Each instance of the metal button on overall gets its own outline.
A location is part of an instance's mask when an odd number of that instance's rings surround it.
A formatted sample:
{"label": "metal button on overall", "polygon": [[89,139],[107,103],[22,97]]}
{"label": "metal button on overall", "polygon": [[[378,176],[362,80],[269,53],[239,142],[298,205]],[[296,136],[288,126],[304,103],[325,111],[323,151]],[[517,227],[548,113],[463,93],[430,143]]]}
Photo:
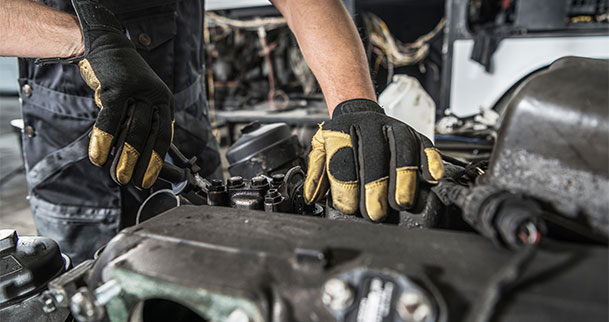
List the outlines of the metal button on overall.
{"label": "metal button on overall", "polygon": [[22,86],[22,94],[26,96],[26,97],[30,97],[31,96],[33,91],[32,88],[29,84],[26,84]]}
{"label": "metal button on overall", "polygon": [[146,47],[150,46],[150,45],[152,41],[151,37],[146,33],[140,33],[138,37],[138,40],[140,44]]}

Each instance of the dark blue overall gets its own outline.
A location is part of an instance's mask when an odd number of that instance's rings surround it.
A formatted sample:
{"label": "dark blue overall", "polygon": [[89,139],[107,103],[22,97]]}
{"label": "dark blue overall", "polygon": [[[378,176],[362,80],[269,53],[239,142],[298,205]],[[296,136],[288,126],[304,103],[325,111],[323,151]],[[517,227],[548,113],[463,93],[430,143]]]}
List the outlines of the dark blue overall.
{"label": "dark blue overall", "polygon": [[[102,168],[93,167],[87,157],[88,135],[99,111],[93,100],[93,91],[84,83],[75,64],[56,64],[37,66],[32,59],[20,59],[20,81],[24,124],[26,128],[23,140],[30,202],[38,233],[56,240],[63,251],[77,263],[91,257],[95,250],[106,243],[122,228],[132,224],[139,205],[148,194],[131,187],[120,187],[109,177],[109,164]],[[176,118],[174,142],[188,158],[196,155],[201,161],[202,175],[210,175],[220,168],[216,142],[211,134],[203,83],[203,0],[101,0],[103,4],[115,13],[140,53],[175,94]],[[69,0],[44,0],[45,4],[63,11],[74,13]]]}

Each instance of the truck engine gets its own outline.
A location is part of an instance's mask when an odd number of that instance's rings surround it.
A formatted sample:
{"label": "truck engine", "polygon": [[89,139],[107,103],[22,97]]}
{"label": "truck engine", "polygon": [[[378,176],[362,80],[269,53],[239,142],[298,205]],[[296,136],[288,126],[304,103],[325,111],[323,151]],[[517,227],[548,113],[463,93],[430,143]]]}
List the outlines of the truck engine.
{"label": "truck engine", "polygon": [[172,151],[177,166],[165,167],[161,175],[173,188],[156,192],[140,208],[137,225],[123,230],[93,258],[73,268],[54,241],[41,237],[18,236],[14,231],[3,230],[0,239],[0,321],[244,321],[417,321],[607,321],[608,313],[609,159],[609,116],[608,112],[609,63],[605,60],[566,57],[526,77],[500,100],[496,109],[500,116],[495,143],[489,160],[468,162],[444,154],[446,176],[436,185],[424,183],[412,210],[392,213],[383,224],[374,224],[360,216],[344,215],[333,208],[329,198],[312,206],[305,203],[302,194],[306,163],[301,146],[284,124],[251,124],[227,153],[232,177],[227,180],[204,180],[197,175],[196,162]]}

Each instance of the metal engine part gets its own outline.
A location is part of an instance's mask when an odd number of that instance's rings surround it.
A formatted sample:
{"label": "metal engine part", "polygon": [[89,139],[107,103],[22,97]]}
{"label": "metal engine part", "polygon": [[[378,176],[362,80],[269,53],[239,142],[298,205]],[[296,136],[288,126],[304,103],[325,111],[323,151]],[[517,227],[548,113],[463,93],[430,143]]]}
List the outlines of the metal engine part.
{"label": "metal engine part", "polygon": [[67,271],[70,267],[71,263],[69,258],[61,253],[56,242],[48,238],[31,236],[19,237],[14,230],[0,230],[0,321],[58,322],[68,321],[70,311],[64,308],[56,308],[51,298],[40,296],[50,281]]}
{"label": "metal engine part", "polygon": [[[146,318],[158,301],[182,309],[187,308],[202,321],[309,321],[471,321],[471,311],[487,294],[488,286],[512,259],[512,252],[495,247],[481,236],[440,230],[408,230],[388,225],[373,225],[230,208],[202,206],[182,206],[162,214],[135,227],[124,230],[110,242],[95,263],[87,279],[88,288],[95,290],[108,283],[123,290],[107,302],[105,310],[112,321],[154,321]],[[606,248],[548,242],[532,260],[522,279],[526,281],[498,311],[495,321],[602,321],[607,319],[608,283],[608,256]],[[173,321],[180,321],[176,311],[164,311],[170,316],[175,313]]]}
{"label": "metal engine part", "polygon": [[490,162],[488,174],[482,177],[481,183],[493,185],[499,189],[516,192],[544,202],[548,211],[562,215],[553,219],[569,222],[570,226],[582,226],[580,230],[607,239],[609,232],[609,98],[606,91],[609,86],[609,61],[574,57],[567,57],[558,60],[544,70],[532,75],[514,91],[502,120],[495,149]]}
{"label": "metal engine part", "polygon": [[297,137],[291,133],[291,131],[287,124],[283,123],[278,123],[263,125],[257,122],[253,122],[242,129],[242,135],[227,151],[226,156],[229,163],[229,171],[232,176],[240,176],[248,178],[264,174],[269,175],[277,173],[284,173],[289,169],[295,166],[299,166],[304,167],[303,149],[301,148]]}
{"label": "metal engine part", "polygon": [[[263,210],[267,212],[277,212],[316,216],[323,216],[324,208],[319,204],[307,205],[304,201],[302,189],[306,175],[298,165],[288,170],[285,174],[281,173],[275,174],[271,177],[261,175],[248,179],[238,176],[234,176],[225,181],[217,179],[211,181],[198,177],[193,177],[187,172],[185,177],[190,176],[190,179],[180,179],[175,181],[185,180],[177,192],[169,190],[161,190],[147,198],[138,211],[137,222],[142,222],[155,216],[165,211],[183,204],[207,205],[221,207],[228,207],[251,210]],[[182,193],[190,193],[188,199],[183,197]]]}

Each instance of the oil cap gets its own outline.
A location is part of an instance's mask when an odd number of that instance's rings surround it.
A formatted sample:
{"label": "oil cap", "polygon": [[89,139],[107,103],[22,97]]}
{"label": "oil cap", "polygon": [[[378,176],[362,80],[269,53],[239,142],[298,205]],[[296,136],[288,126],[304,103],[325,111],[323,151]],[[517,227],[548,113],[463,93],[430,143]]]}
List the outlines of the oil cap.
{"label": "oil cap", "polygon": [[242,136],[226,151],[226,157],[229,163],[229,171],[232,176],[240,176],[249,178],[264,174],[270,175],[275,171],[287,165],[289,169],[294,162],[300,159],[302,155],[302,149],[299,144],[297,138],[291,131],[289,126],[285,123],[278,123],[262,125],[258,122],[253,122],[246,126],[242,131]]}
{"label": "oil cap", "polygon": [[69,266],[71,260],[66,256],[62,256],[59,247],[56,242],[51,239],[44,237],[31,236],[19,237],[15,230],[0,230],[0,308],[6,303],[29,295],[38,292],[41,288],[45,287],[50,280],[66,271]]}

